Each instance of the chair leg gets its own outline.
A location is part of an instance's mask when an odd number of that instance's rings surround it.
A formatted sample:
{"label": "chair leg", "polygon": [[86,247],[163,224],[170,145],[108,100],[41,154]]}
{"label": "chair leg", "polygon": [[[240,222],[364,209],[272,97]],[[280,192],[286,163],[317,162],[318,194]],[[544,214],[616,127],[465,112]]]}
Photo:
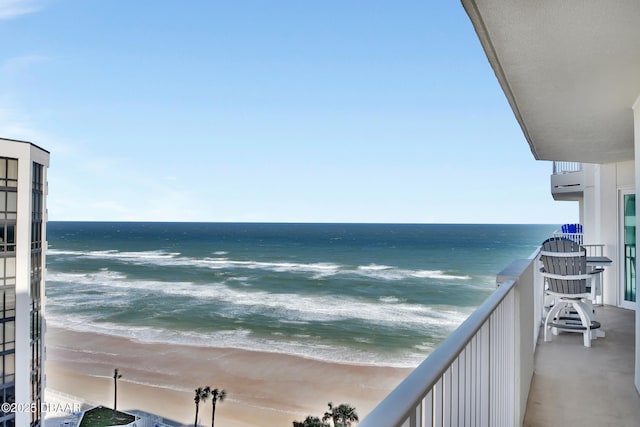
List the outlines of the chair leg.
{"label": "chair leg", "polygon": [[[563,301],[558,301],[549,311],[545,319],[544,326],[544,342],[551,342],[552,340],[551,336],[549,336],[548,332],[550,328],[548,325],[549,322],[556,318],[556,317],[562,310],[566,308],[567,303]],[[557,328],[553,328],[554,330]]]}
{"label": "chair leg", "polygon": [[[596,320],[596,313],[594,305],[595,304],[595,300],[590,299],[586,299],[581,302],[584,306],[590,322]],[[599,329],[592,329],[591,331],[590,329],[591,335],[591,339],[597,339],[598,337],[598,333]]]}
{"label": "chair leg", "polygon": [[[581,301],[581,304],[588,318],[589,318],[590,324],[597,319],[596,311],[594,305],[594,301],[590,299],[585,299]],[[604,337],[604,333],[599,329],[591,329],[591,339],[595,339],[599,338]]]}
{"label": "chair leg", "polygon": [[555,305],[549,311],[544,322],[544,342],[552,342],[551,334],[549,334],[549,329],[552,329],[552,334],[557,335],[558,328],[548,325],[553,322],[563,316],[567,316],[570,311],[575,310],[580,319],[581,326],[584,327],[583,336],[583,342],[585,347],[591,347],[591,340],[597,338],[597,330],[591,330],[591,324],[595,317],[592,306],[591,301],[569,300],[559,299]]}
{"label": "chair leg", "polygon": [[[588,308],[588,312],[590,317],[592,321],[597,321],[598,318],[596,308],[595,310],[596,300],[586,299],[585,298],[584,302]],[[601,338],[605,338],[605,331],[601,329],[596,329],[592,330],[592,339]]]}
{"label": "chair leg", "polygon": [[583,341],[585,347],[591,347],[592,331],[590,328],[591,324],[591,320],[593,313],[589,311],[588,305],[581,301],[573,301],[572,304],[579,316],[582,324],[585,329],[583,333]]}

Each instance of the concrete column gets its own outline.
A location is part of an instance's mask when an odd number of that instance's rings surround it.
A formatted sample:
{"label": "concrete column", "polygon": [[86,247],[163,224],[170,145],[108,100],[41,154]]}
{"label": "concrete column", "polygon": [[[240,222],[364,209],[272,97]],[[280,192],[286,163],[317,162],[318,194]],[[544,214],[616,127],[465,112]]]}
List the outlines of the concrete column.
{"label": "concrete column", "polygon": [[604,244],[604,254],[614,261],[605,267],[602,280],[603,303],[609,305],[617,305],[620,285],[619,282],[618,266],[619,262],[618,251],[618,245],[620,226],[618,206],[619,206],[619,198],[618,163],[598,165],[599,173],[599,211],[598,226],[594,235],[589,237],[588,242],[585,235],[585,243]]}

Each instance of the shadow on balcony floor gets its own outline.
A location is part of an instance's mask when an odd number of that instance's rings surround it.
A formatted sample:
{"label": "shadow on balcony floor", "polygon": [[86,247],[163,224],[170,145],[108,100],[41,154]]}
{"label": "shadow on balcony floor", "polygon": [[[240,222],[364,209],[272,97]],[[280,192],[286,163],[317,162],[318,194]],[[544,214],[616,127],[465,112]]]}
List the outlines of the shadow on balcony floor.
{"label": "shadow on balcony floor", "polygon": [[525,427],[537,427],[557,425],[564,426],[625,426],[636,427],[640,425],[640,396],[634,386],[635,330],[635,312],[608,306],[597,308],[597,315],[607,336],[593,341],[591,348],[584,348],[582,334],[564,333],[554,337],[552,342],[544,342],[542,329],[535,355],[535,369],[524,421]]}

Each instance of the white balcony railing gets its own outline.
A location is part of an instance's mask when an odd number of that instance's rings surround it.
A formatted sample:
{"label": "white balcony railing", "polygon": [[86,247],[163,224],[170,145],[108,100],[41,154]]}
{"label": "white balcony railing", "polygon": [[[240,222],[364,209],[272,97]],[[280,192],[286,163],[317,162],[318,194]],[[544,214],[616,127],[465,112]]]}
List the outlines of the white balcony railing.
{"label": "white balcony railing", "polygon": [[578,162],[563,162],[553,161],[553,173],[550,178],[550,187],[552,196],[555,200],[578,201],[582,199],[585,188],[585,174],[583,170],[583,164]]}
{"label": "white balcony railing", "polygon": [[558,237],[565,238],[569,240],[571,240],[581,245],[583,244],[584,238],[584,234],[581,232],[570,233],[568,232],[556,231],[553,233],[553,237]]}
{"label": "white balcony railing", "polygon": [[499,286],[490,297],[360,423],[358,427],[483,426],[513,426],[522,424],[533,371],[533,355],[542,313],[542,279],[538,272],[538,250],[529,259],[515,261],[499,275],[497,281]]}
{"label": "white balcony railing", "polygon": [[558,161],[553,161],[553,174],[560,174],[574,172],[578,172],[582,170],[582,163],[578,162]]}

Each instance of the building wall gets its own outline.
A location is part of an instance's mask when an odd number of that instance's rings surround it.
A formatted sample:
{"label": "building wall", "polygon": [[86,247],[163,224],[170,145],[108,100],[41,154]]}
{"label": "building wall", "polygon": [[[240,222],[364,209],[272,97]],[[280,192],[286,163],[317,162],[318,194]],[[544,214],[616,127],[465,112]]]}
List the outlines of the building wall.
{"label": "building wall", "polygon": [[[24,409],[15,413],[15,426],[40,426],[39,402],[32,401],[33,394],[39,399],[44,396],[44,385],[42,368],[44,367],[44,343],[42,339],[33,341],[35,331],[42,331],[42,321],[32,330],[32,319],[34,303],[41,304],[44,293],[44,270],[46,263],[43,250],[42,256],[38,257],[39,266],[32,265],[32,243],[33,171],[33,164],[37,163],[43,166],[44,192],[46,196],[46,172],[49,162],[49,153],[27,142],[0,139],[0,157],[17,159],[17,215],[15,219],[15,383],[15,396],[14,401],[17,405],[36,404],[36,414]],[[34,268],[42,273],[37,283],[32,283],[32,279]],[[42,211],[46,212],[46,197],[42,198]],[[42,307],[35,318],[44,319]],[[38,381],[32,384],[34,372]],[[31,342],[36,342],[35,353]],[[4,421],[0,421],[0,426],[5,426]],[[33,354],[37,356],[35,365]],[[12,425],[10,420],[7,425]]]}
{"label": "building wall", "polygon": [[612,259],[612,263],[606,267],[603,276],[603,303],[618,306],[621,300],[620,287],[623,271],[620,263],[623,255],[621,247],[620,200],[621,190],[635,190],[635,163],[631,161],[597,165],[595,164],[584,164],[585,182],[584,197],[580,204],[580,217],[585,231],[585,244],[605,244],[604,255]]}
{"label": "building wall", "polygon": [[[605,244],[605,255],[612,259],[612,264],[606,267],[603,276],[603,304],[619,306],[623,298],[621,290],[621,284],[624,280],[622,262],[624,255],[622,247],[623,243],[621,233],[621,191],[633,191],[640,186],[640,173],[636,174],[636,164],[640,164],[640,97],[634,108],[635,132],[635,161],[630,161],[597,165],[593,164],[584,165],[585,177],[585,186],[583,198],[580,202],[580,217],[585,231],[585,244]],[[635,384],[640,393],[640,306],[636,300],[636,341]],[[636,198],[636,212],[640,212],[639,208],[640,198]],[[636,240],[640,239],[640,226],[636,230]]]}

